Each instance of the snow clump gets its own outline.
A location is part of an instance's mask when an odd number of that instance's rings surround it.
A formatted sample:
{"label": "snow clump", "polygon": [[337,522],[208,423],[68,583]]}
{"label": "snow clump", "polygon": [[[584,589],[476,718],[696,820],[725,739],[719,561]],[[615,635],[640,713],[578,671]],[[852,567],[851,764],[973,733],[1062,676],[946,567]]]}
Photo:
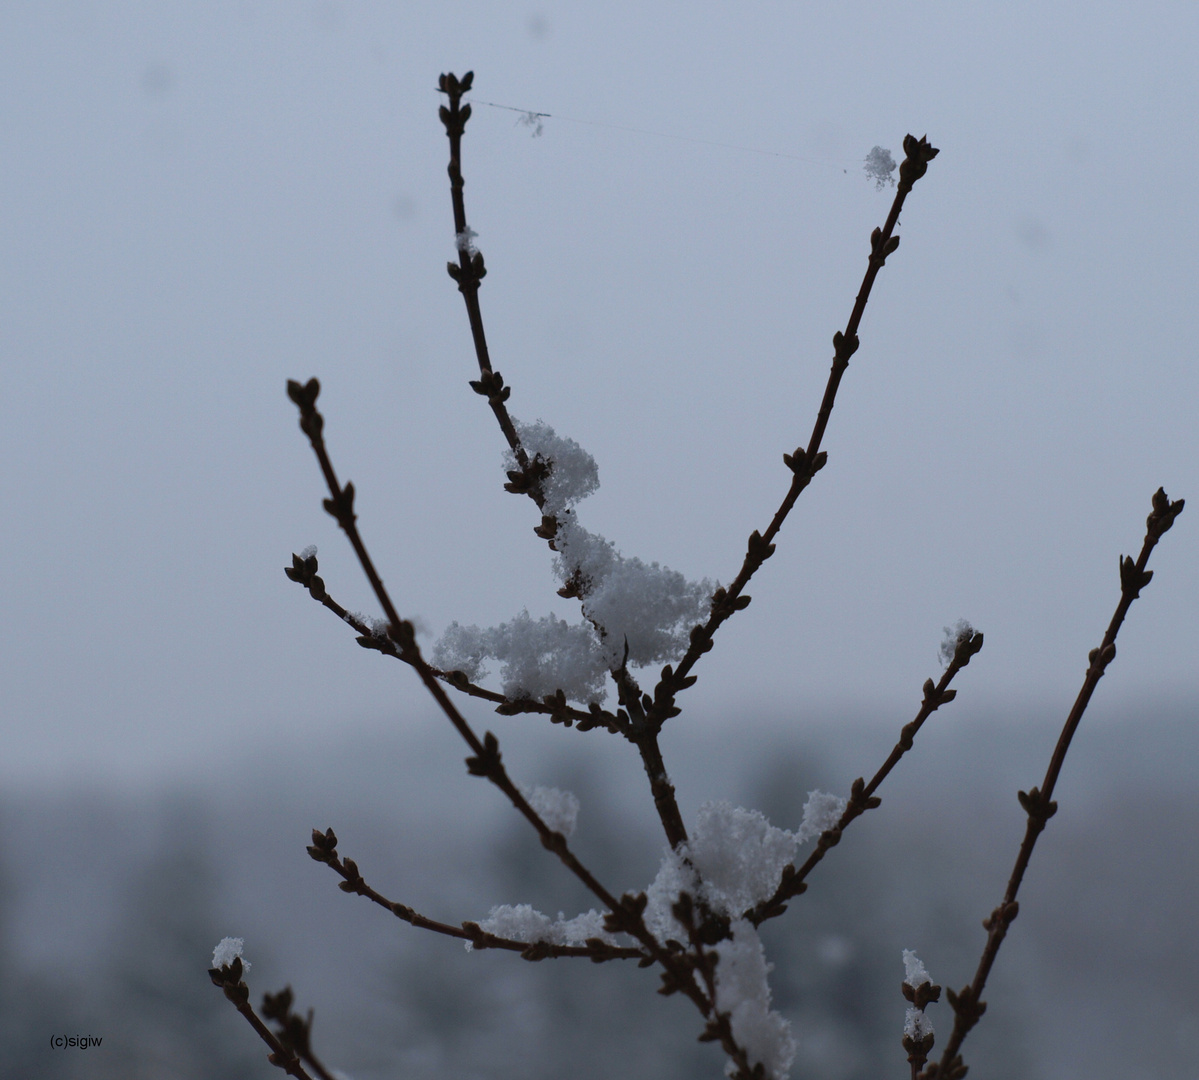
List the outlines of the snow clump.
{"label": "snow clump", "polygon": [[502,692],[511,699],[539,699],[561,689],[569,699],[584,702],[602,702],[606,694],[603,658],[591,628],[584,624],[571,625],[551,614],[534,620],[526,609],[513,619],[489,629],[452,623],[435,645],[432,654],[433,662],[445,670],[462,670],[472,682],[477,682],[488,673],[483,661],[490,657],[502,663]]}
{"label": "snow clump", "polygon": [[[490,630],[453,622],[433,648],[433,661],[445,670],[462,670],[472,682],[486,675],[485,659],[501,661],[504,694],[511,698],[542,698],[561,689],[569,700],[587,703],[604,701],[606,675],[624,662],[627,642],[629,665],[640,667],[678,661],[688,647],[691,627],[706,621],[717,584],[708,579],[692,582],[671,569],[620,554],[613,543],[581,527],[571,506],[598,490],[598,469],[593,458],[574,441],[559,436],[545,422],[526,423],[512,419],[525,451],[548,467],[542,482],[545,515],[557,519],[555,573],[564,584],[574,584],[581,594],[584,621],[572,625],[551,615],[535,620],[526,612]],[[508,450],[504,460],[508,472],[517,470],[516,457]]]}
{"label": "snow clump", "polygon": [[[555,921],[527,904],[492,906],[487,918],[478,923],[483,932],[502,938],[529,943],[543,942],[563,946],[583,946],[589,938],[598,938],[609,944],[616,944],[616,938],[603,928],[604,914],[592,909],[568,921],[560,911]],[[465,941],[466,952],[473,951],[473,942]]]}
{"label": "snow clump", "polygon": [[532,808],[542,819],[550,830],[560,833],[569,839],[575,830],[580,805],[578,799],[573,793],[555,788],[521,785],[520,791]]}
{"label": "snow clump", "polygon": [[456,233],[454,239],[457,250],[465,253],[469,256],[473,256],[479,252],[474,242],[478,235],[475,231],[467,226],[460,232]]}
{"label": "snow clump", "polygon": [[[540,420],[533,423],[525,423],[512,418],[522,446],[531,459],[539,458],[549,469],[542,488],[546,501],[544,514],[555,516],[593,493],[599,488],[598,467],[593,457],[574,440],[558,436],[552,427]],[[506,471],[519,471],[519,466],[512,451],[504,451],[504,464]]]}
{"label": "snow clump", "polygon": [[[905,1012],[904,1035],[918,1042],[934,1034],[933,1025],[923,1010],[912,1005]],[[913,950],[904,949],[902,954],[905,970],[904,983],[913,990],[932,982],[922,961],[920,961]]]}
{"label": "snow clump", "polygon": [[599,630],[605,667],[610,670],[621,665],[627,640],[629,664],[645,666],[677,661],[687,649],[691,627],[707,621],[711,598],[718,585],[707,578],[693,583],[677,571],[619,553],[612,542],[581,527],[573,514],[563,514],[555,540],[559,553],[554,570],[563,583],[579,577],[583,588],[582,611]]}
{"label": "snow clump", "polygon": [[[766,962],[764,951],[756,930],[748,920],[737,919],[731,924],[732,938],[719,943],[715,948],[720,958],[716,968],[716,994],[718,1011],[729,1013],[733,1036],[754,1063],[761,1063],[771,1080],[786,1080],[798,1048],[788,1021],[770,1008],[772,998],[766,978],[774,966]],[[737,1066],[730,1060],[726,1065],[726,1075],[733,1076]]]}
{"label": "snow clump", "polygon": [[905,974],[904,983],[914,990],[923,985],[932,982],[922,961],[918,958],[913,950],[904,949],[902,954],[905,968]]}
{"label": "snow clump", "polygon": [[958,645],[964,640],[968,640],[976,633],[970,622],[964,619],[959,619],[953,627],[943,627],[944,637],[939,650],[939,657],[944,668],[952,662]]}
{"label": "snow clump", "polygon": [[800,846],[838,823],[846,804],[844,799],[814,790],[808,796],[802,824],[796,832],[775,828],[760,812],[733,807],[727,802],[707,802],[700,806],[690,840],[664,852],[657,876],[647,890],[647,906],[644,917],[648,927],[659,939],[686,940],[686,932],[670,911],[681,892],[688,892],[718,913],[736,919],[773,895],[781,880],[783,869],[793,861]]}
{"label": "snow clump", "polygon": [[[224,937],[215,948],[213,955],[213,968],[218,969],[232,964],[234,959],[242,957],[244,942],[243,938]],[[251,966],[250,962],[242,959],[243,974],[248,974]]]}
{"label": "snow clump", "polygon": [[798,838],[801,843],[820,836],[824,832],[837,826],[846,808],[846,799],[815,790],[808,793],[808,798],[804,807],[802,823],[798,832]]}
{"label": "snow clump", "polygon": [[710,906],[722,914],[737,917],[774,893],[781,878],[783,868],[793,860],[800,844],[797,834],[772,826],[760,812],[733,807],[724,801],[705,803],[698,812],[694,833],[687,846],[692,865],[703,879],[705,896]]}

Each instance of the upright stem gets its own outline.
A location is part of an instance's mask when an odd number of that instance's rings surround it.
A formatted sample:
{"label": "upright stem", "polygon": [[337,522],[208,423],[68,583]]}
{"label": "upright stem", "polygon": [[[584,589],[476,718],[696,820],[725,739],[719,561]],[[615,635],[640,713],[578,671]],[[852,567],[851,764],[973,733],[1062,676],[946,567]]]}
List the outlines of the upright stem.
{"label": "upright stem", "polygon": [[1128,610],[1153,575],[1146,568],[1152,550],[1183,509],[1185,500],[1170,501],[1161,487],[1154,495],[1141,553],[1135,563],[1128,556],[1120,560],[1121,596],[1100,646],[1091,651],[1086,676],[1057,741],[1041,786],[1017,794],[1027,814],[1026,830],[1002,900],[983,924],[989,934],[972,982],[956,994],[949,990],[947,997],[955,1012],[955,1025],[935,1072],[926,1069],[925,1075],[950,1079],[964,1074],[959,1051],[965,1038],[987,1008],[981,997],[994,961],[1010,926],[1019,913],[1017,896],[1034,848],[1049,819],[1056,813],[1057,805],[1051,798],[1072,740],[1101,677],[1116,654],[1115,640]]}

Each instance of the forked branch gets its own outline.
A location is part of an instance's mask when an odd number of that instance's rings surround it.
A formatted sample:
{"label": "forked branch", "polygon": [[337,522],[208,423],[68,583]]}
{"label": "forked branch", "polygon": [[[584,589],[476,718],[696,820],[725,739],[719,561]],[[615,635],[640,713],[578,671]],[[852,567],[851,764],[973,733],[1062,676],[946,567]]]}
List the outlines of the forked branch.
{"label": "forked branch", "polygon": [[510,778],[504,766],[496,737],[487,731],[482,741],[449,699],[418,647],[411,622],[400,618],[370,558],[355,522],[353,483],[340,484],[323,439],[324,419],[315,406],[321,388],[315,378],[304,384],[289,380],[287,392],[300,411],[300,426],[312,445],[330,492],[323,506],[346,534],[388,619],[387,634],[402,658],[414,668],[441,709],[474,753],[466,761],[469,773],[487,778],[500,789],[537,831],[543,844],[606,906],[608,930],[632,935],[663,968],[665,973],[707,1015],[712,1006],[697,983],[689,963],[663,947],[646,926],[643,916],[645,895],[614,897],[572,853],[564,836],[547,825]]}
{"label": "forked branch", "polygon": [[269,1062],[299,1080],[314,1080],[304,1068],[299,1057],[278,1038],[255,1012],[249,1001],[249,989],[243,979],[244,967],[240,957],[234,957],[231,962],[209,970],[209,976],[214,985],[222,989],[226,998],[235,1006],[271,1051],[268,1057]]}
{"label": "forked branch", "polygon": [[1008,930],[1019,911],[1017,895],[1034,848],[1049,819],[1057,812],[1057,803],[1051,798],[1069,747],[1101,677],[1116,654],[1116,638],[1130,606],[1154,575],[1146,568],[1152,550],[1184,508],[1185,500],[1170,501],[1161,487],[1152,497],[1152,510],[1146,521],[1147,531],[1136,563],[1128,556],[1120,558],[1121,597],[1100,645],[1090,652],[1084,682],[1064,724],[1040,787],[1017,793],[1021,805],[1027,815],[1026,831],[1002,900],[983,923],[988,936],[973,981],[958,992],[948,991],[946,996],[955,1013],[954,1029],[940,1059],[921,1074],[924,1080],[958,1080],[967,1073],[960,1054],[961,1044],[987,1008],[981,997],[991,969]]}
{"label": "forked branch", "polygon": [[590,940],[583,946],[566,946],[543,942],[529,942],[506,938],[483,931],[475,922],[465,922],[458,926],[433,920],[421,915],[409,906],[389,900],[366,883],[353,859],[340,857],[337,850],[337,838],[331,828],[324,833],[314,829],[308,853],[314,860],[329,866],[344,880],[338,885],[342,891],[363,896],[389,911],[398,918],[416,927],[470,942],[478,949],[500,949],[517,952],[526,960],[565,957],[585,957],[597,963],[615,959],[636,959],[648,965],[654,958],[643,949],[617,947],[598,938]]}

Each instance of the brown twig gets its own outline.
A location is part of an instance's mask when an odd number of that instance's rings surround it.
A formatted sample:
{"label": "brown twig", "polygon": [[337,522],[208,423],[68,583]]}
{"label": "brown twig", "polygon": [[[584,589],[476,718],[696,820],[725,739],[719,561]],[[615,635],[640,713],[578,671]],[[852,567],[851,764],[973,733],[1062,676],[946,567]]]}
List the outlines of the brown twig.
{"label": "brown twig", "polygon": [[315,1055],[311,1048],[311,1032],[314,1016],[313,1009],[309,1009],[306,1018],[292,1011],[294,997],[292,989],[288,986],[276,994],[264,993],[261,1007],[263,1016],[276,1025],[276,1035],[282,1045],[302,1061],[308,1064],[321,1080],[335,1080],[334,1076]]}
{"label": "brown twig", "polygon": [[[908,1055],[911,1080],[916,1080],[935,1043],[935,1034],[930,1030],[918,1030],[909,1035],[906,1023],[901,1045]],[[941,986],[926,981],[915,987],[905,980],[901,985],[902,995],[922,1015],[928,1004],[938,1002],[940,998]]]}
{"label": "brown twig", "polygon": [[[674,704],[676,695],[696,681],[688,672],[701,655],[711,649],[714,631],[735,611],[747,607],[751,598],[740,594],[756,570],[774,551],[773,539],[797,498],[828,457],[819,450],[843,372],[858,344],[857,332],[874,280],[889,254],[898,247],[899,238],[892,235],[906,196],[939,150],[910,135],[904,141],[905,153],[896,196],[884,227],[872,233],[870,261],[845,330],[834,335],[835,357],[809,445],[783,457],[793,474],[792,485],[764,536],[756,532],[750,537],[746,559],[733,585],[714,594],[709,621],[692,629],[689,648],[677,668],[666,665],[652,697],[639,691],[624,665],[611,672],[627,714],[617,713],[617,727],[639,750],[659,817],[672,848],[686,841],[687,834],[656,738],[665,720],[681,711]],[[545,515],[545,463],[530,460],[522,447],[505,404],[512,391],[491,366],[478,297],[480,283],[486,272],[482,254],[470,245],[463,193],[465,183],[461,166],[461,140],[472,109],[460,100],[473,86],[473,71],[459,79],[453,73],[441,75],[438,89],[448,97],[439,112],[450,143],[449,175],[459,259],[446,267],[464,297],[481,375],[470,386],[487,398],[520,468],[510,475],[506,490],[529,495],[543,513],[535,532],[553,546],[560,523],[554,515]],[[572,580],[559,592],[585,600],[585,583]]]}
{"label": "brown twig", "polygon": [[[540,702],[529,698],[512,698],[472,683],[461,670],[442,670],[429,664],[429,669],[437,679],[468,695],[497,704],[496,712],[501,715],[536,713],[548,715],[552,722],[586,731],[599,727],[621,734],[625,723],[623,719],[593,703],[589,711],[569,706],[562,691],[544,696]],[[302,556],[292,553],[292,566],[283,568],[289,579],[305,587],[313,598],[358,634],[357,643],[363,647],[409,664],[409,660],[379,626],[368,625],[362,618],[345,608],[328,594],[323,579],[318,573],[319,565],[315,553]]]}
{"label": "brown twig", "polygon": [[323,506],[346,534],[387,618],[389,639],[397,648],[401,658],[412,666],[445,715],[474,753],[465,761],[470,774],[485,777],[498,787],[537,831],[543,843],[607,908],[606,930],[628,934],[638,940],[664,969],[664,977],[676,981],[706,1016],[710,1007],[689,966],[663,948],[646,926],[642,916],[646,901],[644,893],[634,896],[627,893],[617,900],[572,853],[563,835],[549,827],[507,775],[495,735],[487,731],[482,741],[450,700],[417,646],[412,623],[401,619],[370,558],[356,525],[353,484],[340,485],[323,440],[324,419],[315,406],[320,390],[318,379],[310,379],[305,385],[289,379],[287,388],[289,396],[300,410],[300,426],[309,439],[331,494]]}
{"label": "brown twig", "polygon": [[955,698],[957,691],[949,687],[956,675],[983,646],[984,635],[968,628],[959,634],[951,661],[935,685],[930,677],[924,684],[922,705],[915,718],[902,728],[900,737],[888,757],[867,784],[861,776],[853,782],[849,799],[836,826],[822,833],[814,849],[802,866],[787,865],[784,870],[776,893],[743,916],[756,925],[785,913],[787,900],[806,891],[808,875],[823,859],[827,851],[839,843],[844,830],[856,817],[881,805],[881,800],[874,794],[904,754],[911,749],[915,736],[932,713]]}
{"label": "brown twig", "polygon": [[710,650],[715,632],[734,612],[748,607],[751,597],[741,594],[753,575],[775,549],[773,540],[798,498],[827,460],[827,454],[820,449],[842,376],[859,344],[857,333],[874,281],[889,255],[899,246],[899,237],[893,235],[902,207],[915,182],[926,173],[928,163],[940,152],[923,137],[917,139],[909,133],[904,140],[905,158],[901,166],[896,195],[884,226],[873,231],[868,265],[845,329],[834,334],[834,359],[809,443],[784,456],[784,462],[794,475],[790,487],[764,534],[755,530],[749,538],[744,562],[733,583],[715,593],[708,621],[692,629],[690,646],[679,664],[655,688],[653,708],[649,712],[648,723],[657,730],[675,711],[673,702],[678,692],[695,681],[688,675],[702,654]]}
{"label": "brown twig", "polygon": [[[502,377],[491,366],[478,296],[479,285],[486,272],[483,255],[469,245],[463,190],[465,182],[461,169],[461,138],[471,114],[471,105],[461,105],[461,97],[472,88],[473,70],[459,80],[453,73],[439,77],[439,90],[448,96],[448,106],[440,107],[439,114],[446,129],[451,151],[448,172],[450,178],[455,231],[458,238],[459,262],[447,265],[450,276],[456,281],[465,301],[480,372],[480,381],[471,384],[476,391],[486,396],[522,472],[528,473],[531,465],[504,404],[511,390],[504,387]],[[545,505],[539,482],[529,493],[541,508]]]}
{"label": "brown twig", "polygon": [[249,988],[243,980],[243,964],[240,957],[234,957],[231,963],[218,968],[209,969],[210,978],[214,984],[222,989],[226,998],[232,1003],[271,1050],[268,1061],[299,1080],[314,1080],[304,1068],[298,1056],[287,1047],[280,1040],[257,1015],[249,1002]]}
{"label": "brown twig", "polygon": [[1130,606],[1154,575],[1146,567],[1152,550],[1184,508],[1185,500],[1170,501],[1161,487],[1152,497],[1152,510],[1146,521],[1147,530],[1137,562],[1125,555],[1120,561],[1121,597],[1099,647],[1090,651],[1085,679],[1057,741],[1041,786],[1017,793],[1020,803],[1027,815],[1026,830],[1003,899],[983,923],[988,935],[973,981],[958,992],[948,991],[946,996],[955,1013],[954,1029],[939,1061],[922,1072],[925,1080],[959,1080],[967,1073],[959,1052],[963,1041],[985,1011],[986,1003],[980,1000],[989,974],[1008,929],[1020,911],[1017,895],[1038,838],[1058,808],[1052,794],[1073,737],[1099,681],[1116,654],[1115,640]]}
{"label": "brown twig", "polygon": [[585,957],[597,963],[616,959],[636,959],[648,966],[654,959],[643,949],[613,946],[599,938],[591,939],[583,946],[561,946],[543,942],[530,942],[506,938],[483,931],[475,922],[465,922],[458,926],[427,918],[408,906],[389,900],[366,883],[353,859],[340,857],[337,851],[337,838],[331,828],[324,833],[314,829],[308,853],[314,860],[329,866],[344,879],[338,886],[342,891],[363,896],[389,911],[398,918],[416,927],[471,942],[476,949],[501,949],[518,952],[527,960],[564,957]]}
{"label": "brown twig", "polygon": [[[554,539],[560,526],[557,516],[544,514],[546,501],[542,484],[547,475],[546,463],[529,458],[521,444],[505,403],[512,393],[499,372],[492,369],[486,341],[478,295],[481,281],[486,273],[483,256],[470,245],[463,192],[465,182],[461,166],[461,140],[472,109],[460,99],[473,85],[473,71],[460,78],[451,73],[440,76],[438,89],[448,97],[439,112],[450,144],[449,178],[459,253],[458,263],[447,263],[447,270],[457,284],[466,305],[481,378],[469,384],[478,393],[486,397],[520,468],[510,473],[507,491],[532,497],[543,517],[534,530],[555,551]],[[673,787],[668,779],[657,738],[657,725],[646,722],[645,711],[655,700],[642,695],[627,670],[627,663],[611,672],[620,692],[620,702],[628,712],[618,711],[615,720],[605,726],[624,735],[638,748],[667,841],[674,847],[688,839]],[[558,591],[565,597],[587,598],[586,583],[577,577]]]}

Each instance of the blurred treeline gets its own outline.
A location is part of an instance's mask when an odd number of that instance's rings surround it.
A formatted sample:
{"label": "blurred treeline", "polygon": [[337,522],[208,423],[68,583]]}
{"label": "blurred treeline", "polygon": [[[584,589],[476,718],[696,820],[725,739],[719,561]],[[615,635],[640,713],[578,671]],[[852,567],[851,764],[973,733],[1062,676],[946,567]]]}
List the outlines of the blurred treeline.
{"label": "blurred treeline", "polygon": [[[0,1077],[16,1080],[249,1080],[274,1076],[263,1046],[205,975],[218,939],[244,936],[253,998],[291,983],[301,1012],[315,1007],[314,1049],[352,1080],[471,1078],[662,1080],[723,1075],[720,1052],[694,1041],[700,1026],[689,1003],[656,995],[656,975],[629,964],[522,960],[506,952],[466,952],[460,942],[419,931],[336,887],[336,877],[304,854],[310,828],[332,826],[368,881],[386,895],[444,922],[483,918],[492,904],[528,902],[552,915],[594,906],[487,784],[467,777],[451,731],[399,723],[389,729],[354,728],[326,747],[262,748],[207,779],[138,793],[94,789],[12,795],[0,802]],[[1016,921],[986,993],[991,1009],[965,1047],[972,1078],[1123,1078],[1189,1074],[1199,1053],[1199,946],[1191,929],[1199,887],[1199,783],[1185,763],[1195,748],[1195,708],[1171,707],[1145,714],[1096,711],[1066,766],[1056,816],[1034,857]],[[1000,897],[1023,828],[1014,790],[1039,782],[1056,733],[1056,720],[986,720],[943,709],[882,790],[882,808],[854,824],[786,915],[765,930],[776,1008],[793,1021],[801,1047],[792,1077],[849,1080],[905,1076],[901,949],[916,948],[936,981],[958,988],[971,978],[984,935],[979,923]],[[686,815],[707,797],[759,808],[777,825],[794,828],[811,788],[841,792],[885,757],[897,730],[848,718],[811,729],[800,718],[760,725],[729,717],[669,732],[664,746]],[[573,848],[611,889],[639,889],[653,877],[661,849],[635,753],[602,733],[547,733],[527,718],[494,719],[506,760],[518,781],[570,788],[583,804]],[[54,1034],[101,1036],[99,1049],[51,1050]],[[952,1023],[944,1003],[929,1012],[942,1038]]]}

